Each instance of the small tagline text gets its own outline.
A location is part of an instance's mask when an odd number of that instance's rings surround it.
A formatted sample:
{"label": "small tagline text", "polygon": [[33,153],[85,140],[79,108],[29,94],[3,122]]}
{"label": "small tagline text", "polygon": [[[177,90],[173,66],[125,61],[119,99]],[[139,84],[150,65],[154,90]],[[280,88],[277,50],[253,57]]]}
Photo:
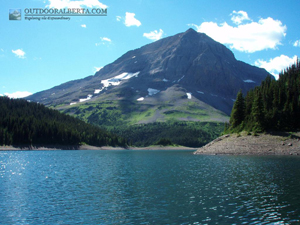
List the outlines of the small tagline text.
{"label": "small tagline text", "polygon": [[51,20],[51,21],[55,20],[59,20],[62,21],[60,20],[68,21],[72,18],[71,17],[57,16],[25,16],[25,20],[32,21],[40,21]]}

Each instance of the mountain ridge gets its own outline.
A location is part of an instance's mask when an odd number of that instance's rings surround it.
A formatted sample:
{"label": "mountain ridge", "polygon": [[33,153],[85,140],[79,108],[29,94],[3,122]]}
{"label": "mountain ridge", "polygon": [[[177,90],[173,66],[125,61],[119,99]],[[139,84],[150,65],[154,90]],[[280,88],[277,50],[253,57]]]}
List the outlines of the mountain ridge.
{"label": "mountain ridge", "polygon": [[[150,105],[158,109],[161,105],[159,99],[163,98],[166,102],[173,102],[167,111],[161,111],[162,114],[167,113],[175,108],[185,108],[184,112],[188,113],[189,104],[194,103],[199,105],[204,104],[215,109],[220,115],[224,113],[229,115],[237,92],[241,89],[244,93],[258,85],[270,74],[263,69],[252,66],[235,59],[234,54],[225,46],[215,41],[205,34],[197,32],[191,28],[186,31],[157,41],[127,52],[113,62],[105,66],[94,75],[81,79],[72,81],[56,86],[51,89],[37,93],[27,98],[29,100],[39,102],[49,106],[54,106],[61,110],[79,107],[84,104],[101,102],[109,100],[119,101],[121,100],[135,105],[137,109],[142,110]],[[187,101],[178,101],[183,98]],[[185,115],[185,120],[189,116]],[[195,119],[194,115],[191,120]]]}

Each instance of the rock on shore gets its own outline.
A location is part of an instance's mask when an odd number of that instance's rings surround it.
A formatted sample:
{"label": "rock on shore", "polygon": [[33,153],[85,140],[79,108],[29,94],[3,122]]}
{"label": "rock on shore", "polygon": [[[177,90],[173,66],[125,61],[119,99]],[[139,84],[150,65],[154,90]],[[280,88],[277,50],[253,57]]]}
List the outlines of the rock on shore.
{"label": "rock on shore", "polygon": [[194,154],[225,155],[223,154],[236,155],[300,155],[300,132],[291,134],[287,132],[279,132],[266,134],[252,135],[248,135],[244,132],[240,134],[232,134],[224,135],[218,138],[204,146],[198,149]]}

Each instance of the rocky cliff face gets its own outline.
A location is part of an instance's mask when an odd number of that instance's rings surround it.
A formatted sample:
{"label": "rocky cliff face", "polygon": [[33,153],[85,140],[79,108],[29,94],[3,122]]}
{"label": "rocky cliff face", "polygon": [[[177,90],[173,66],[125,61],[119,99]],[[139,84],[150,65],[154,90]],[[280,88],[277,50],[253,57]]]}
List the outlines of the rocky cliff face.
{"label": "rocky cliff face", "polygon": [[198,33],[191,28],[185,32],[169,37],[160,40],[142,47],[128,52],[112,63],[103,68],[93,76],[90,76],[80,80],[71,81],[48,90],[40,92],[28,97],[29,100],[40,102],[47,105],[68,105],[82,104],[89,102],[94,102],[105,99],[115,100],[119,99],[131,101],[141,105],[148,101],[156,105],[164,99],[182,100],[184,98],[188,101],[195,101],[204,103],[229,115],[237,93],[241,88],[244,93],[258,85],[270,74],[263,69],[258,68],[236,60],[232,52],[223,45],[215,41],[203,33]]}

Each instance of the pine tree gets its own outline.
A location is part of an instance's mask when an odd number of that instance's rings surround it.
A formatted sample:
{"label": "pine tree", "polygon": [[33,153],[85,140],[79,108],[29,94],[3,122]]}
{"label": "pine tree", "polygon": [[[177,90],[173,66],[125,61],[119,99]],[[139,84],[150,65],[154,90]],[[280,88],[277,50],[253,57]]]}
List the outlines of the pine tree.
{"label": "pine tree", "polygon": [[235,128],[241,124],[244,120],[245,118],[245,100],[241,91],[239,91],[237,95],[237,98],[235,102],[231,113],[230,122],[230,126],[231,128]]}
{"label": "pine tree", "polygon": [[264,121],[264,107],[261,93],[259,92],[261,91],[257,91],[257,92],[254,99],[251,113],[252,121],[252,126],[254,129],[255,130],[261,132],[261,131],[265,130]]}

